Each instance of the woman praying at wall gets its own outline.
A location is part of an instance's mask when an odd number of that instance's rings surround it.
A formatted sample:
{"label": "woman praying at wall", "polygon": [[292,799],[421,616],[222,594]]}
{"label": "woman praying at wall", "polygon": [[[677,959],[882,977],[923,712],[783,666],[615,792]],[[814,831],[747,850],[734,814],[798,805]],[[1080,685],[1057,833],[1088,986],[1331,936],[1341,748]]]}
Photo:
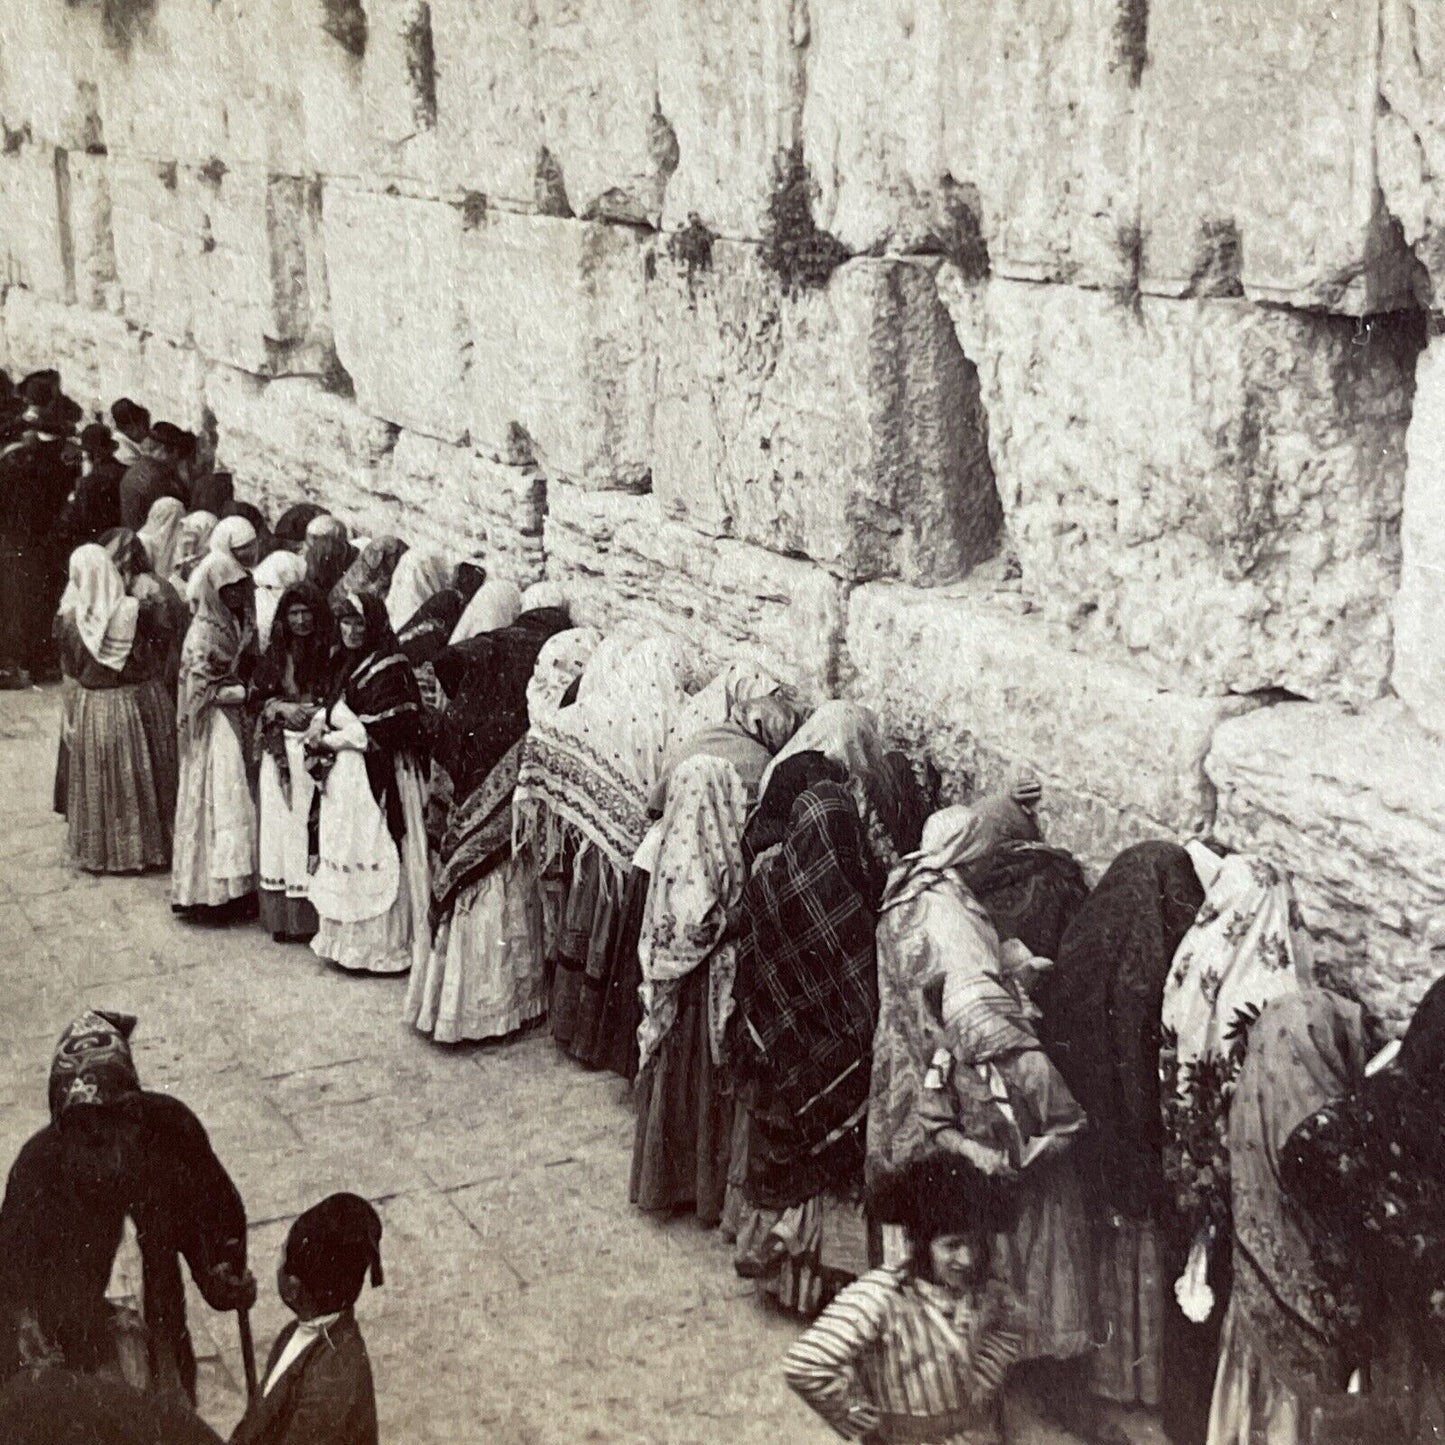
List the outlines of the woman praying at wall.
{"label": "woman praying at wall", "polygon": [[1297,1128],[1284,1148],[1279,1172],[1286,1196],[1306,1230],[1321,1278],[1320,1304],[1331,1327],[1346,1333],[1356,1355],[1369,1359],[1370,1401],[1395,1417],[1389,1439],[1420,1445],[1445,1439],[1445,980],[1437,980],[1418,1006],[1402,1042],[1385,1048],[1345,1096],[1325,1104]]}
{"label": "woman praying at wall", "polygon": [[191,511],[182,518],[177,536],[172,570],[168,579],[173,587],[183,593],[193,572],[208,553],[210,538],[218,523],[218,516],[208,511]]}
{"label": "woman praying at wall", "polygon": [[813,1315],[842,1276],[855,1277],[867,1269],[866,1235],[860,1211],[873,1037],[877,1021],[876,908],[881,888],[851,796],[836,783],[823,781],[803,792],[793,805],[785,843],[756,866],[742,893],[734,1015],[728,1025],[727,1071],[738,1087],[746,1117],[734,1139],[734,1170],[741,1172],[745,1204],[736,1214],[738,1272],[752,1276],[783,1305]]}
{"label": "woman praying at wall", "polygon": [[1119,1402],[1157,1407],[1171,1389],[1163,1374],[1163,1322],[1167,1293],[1160,1257],[1158,1221],[1171,1217],[1171,1199],[1164,1175],[1159,1075],[1160,1015],[1165,982],[1179,944],[1191,926],[1205,894],[1187,852],[1174,843],[1148,842],[1129,848],[1116,858],[1064,934],[1055,967],[1044,973],[1033,994],[1042,1011],[1038,1032],[1046,1051],[1089,1118],[1090,1126],[1079,1147],[1095,1215],[1098,1300],[1108,1339],[1094,1374],[1098,1392]]}
{"label": "woman praying at wall", "polygon": [[269,645],[280,600],[287,590],[306,582],[306,567],[302,558],[286,549],[280,549],[271,553],[259,563],[252,573],[255,590],[256,622],[259,648],[264,652]]}
{"label": "woman praying at wall", "polygon": [[357,550],[350,544],[346,523],[327,513],[320,513],[307,525],[304,542],[304,554],[308,569],[308,580],[329,599],[335,586],[357,558]]}
{"label": "woman praying at wall", "polygon": [[736,952],[729,935],[731,916],[741,900],[745,875],[741,844],[747,813],[746,790],[731,763],[703,754],[680,763],[670,785],[639,939],[643,1012],[639,1035],[638,1109],[630,1191],[632,1202],[651,1212],[691,1205],[704,1225],[717,1225],[722,1215],[731,1145],[731,1112],[719,1088],[715,1066],[717,1009],[709,1001],[731,986]]}
{"label": "woman praying at wall", "polygon": [[1163,1239],[1167,1282],[1171,1289],[1164,1320],[1164,1369],[1171,1386],[1163,1401],[1164,1426],[1175,1445],[1198,1445],[1203,1440],[1214,1378],[1220,1325],[1231,1282],[1228,1098],[1248,1051],[1250,1028],[1265,1004],[1310,983],[1310,940],[1303,932],[1289,879],[1262,859],[1237,854],[1222,859],[1199,843],[1187,846],[1206,896],[1177,952],[1166,982],[1161,1013],[1160,1092],[1164,1134],[1164,1168],[1174,1204]]}
{"label": "woman praying at wall", "polygon": [[230,556],[249,571],[256,566],[260,557],[260,538],[257,526],[247,517],[234,512],[220,521],[210,533],[208,541],[208,550],[212,553],[219,553]]}
{"label": "woman praying at wall", "polygon": [[1023,1358],[1038,1362],[1032,1373],[1048,1408],[1066,1427],[1095,1440],[1109,1437],[1086,1390],[1088,1359],[1096,1342],[1089,1228],[1075,1144],[1087,1123],[1082,1110],[1039,1045],[1017,945],[1006,960],[991,920],[965,883],[963,869],[985,852],[992,829],[980,811],[955,806],[934,814],[925,825],[920,850],[900,861],[885,889],[877,938],[880,1006],[868,1118],[868,1172],[871,1179],[935,1148],[957,1152],[990,1174],[1018,1178],[1019,1223],[1000,1247],[999,1269],[1025,1304]]}
{"label": "woman praying at wall", "polygon": [[[258,788],[260,923],[279,941],[308,941],[317,932],[318,918],[309,900],[308,829],[315,784],[307,770],[304,743],[311,720],[323,702],[331,676],[335,625],[327,602],[315,588],[302,581],[281,594],[268,645],[251,679],[248,702],[256,724],[257,751],[260,757]],[[273,554],[297,562],[290,553]]]}
{"label": "woman praying at wall", "polygon": [[1321,1107],[1345,1094],[1361,1080],[1364,1058],[1360,1008],[1327,991],[1312,988],[1269,1002],[1251,1028],[1248,1055],[1240,1071],[1228,1113],[1233,1235],[1232,1290],[1220,1340],[1220,1356],[1208,1426],[1208,1445],[1302,1445],[1333,1436],[1320,1430],[1321,1422],[1374,1408],[1373,1401],[1351,1401],[1345,1390],[1358,1359],[1351,1357],[1349,1333],[1323,1304],[1323,1286],[1301,1217],[1289,1207],[1281,1183],[1281,1166],[1293,1131]]}
{"label": "woman praying at wall", "polygon": [[152,570],[148,554],[137,533],[125,528],[115,528],[97,539],[116,563],[129,593],[141,602],[155,604],[157,621],[162,628],[163,645],[151,685],[162,694],[166,705],[175,713],[181,650],[191,621],[190,610],[182,594]]}
{"label": "woman praying at wall", "polygon": [[246,682],[255,661],[252,588],[246,569],[228,553],[211,553],[196,570],[187,588],[196,611],[183,646],[178,710],[180,771],[172,881],[172,906],[178,911],[219,908],[247,897],[256,890],[256,812],[248,775],[248,731],[245,718]]}
{"label": "woman praying at wall", "polygon": [[527,689],[539,654],[550,637],[567,629],[568,617],[561,608],[523,613],[514,623],[450,648],[437,662],[438,677],[451,698],[436,731],[435,759],[453,781],[452,803],[431,883],[437,921],[427,968],[413,973],[406,1006],[407,1021],[441,1042],[502,1037],[543,1016],[546,1004],[539,901],[530,851],[513,848],[512,800],[527,724]]}
{"label": "woman praying at wall", "polygon": [[172,496],[163,496],[153,503],[137,535],[147,555],[152,573],[158,578],[169,582],[174,571],[182,524],[185,516],[184,504]]}
{"label": "woman praying at wall", "polygon": [[175,714],[165,694],[152,683],[165,657],[165,618],[158,602],[143,603],[129,595],[120,572],[104,547],[87,543],[71,554],[68,585],[57,616],[56,633],[67,689],[61,762],[66,774],[57,784],[67,814],[69,855],[80,867],[92,872],[128,872],[169,866],[176,793]]}
{"label": "woman praying at wall", "polygon": [[422,778],[428,755],[421,703],[412,670],[398,651],[379,597],[343,593],[331,599],[342,650],[323,709],[312,722],[306,737],[307,766],[319,788],[312,810],[310,898],[321,924],[311,946],[317,955],[353,972],[401,973],[424,965],[430,944],[428,866]]}

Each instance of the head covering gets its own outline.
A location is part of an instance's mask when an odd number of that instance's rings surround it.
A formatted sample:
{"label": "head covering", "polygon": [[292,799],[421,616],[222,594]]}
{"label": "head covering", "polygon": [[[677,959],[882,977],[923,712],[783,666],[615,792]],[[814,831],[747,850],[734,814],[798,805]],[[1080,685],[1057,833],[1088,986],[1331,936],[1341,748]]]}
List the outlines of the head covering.
{"label": "head covering", "polygon": [[218,517],[210,511],[196,510],[185,515],[182,519],[177,538],[171,577],[180,579],[181,584],[187,581],[196,566],[208,552],[210,539],[218,524]]}
{"label": "head covering", "polygon": [[325,513],[323,508],[311,503],[298,503],[284,510],[276,522],[273,532],[275,539],[284,546],[295,549],[305,542],[309,525]]}
{"label": "head covering", "polygon": [[386,595],[386,607],[393,629],[398,635],[426,601],[450,585],[453,569],[439,554],[412,548],[399,558]]}
{"label": "head covering", "polygon": [[167,578],[172,574],[181,525],[185,511],[184,504],[175,498],[167,496],[157,499],[152,505],[145,521],[138,534],[150,560],[152,570],[158,577]]}
{"label": "head covering", "polygon": [[762,780],[760,789],[765,793],[774,771],[789,757],[802,751],[818,751],[848,769],[849,783],[872,850],[881,865],[890,868],[899,856],[899,842],[905,835],[904,820],[908,812],[907,801],[897,794],[897,778],[887,763],[878,721],[870,710],[853,703],[835,700],[824,703],[802,724],[776,756]]}
{"label": "head covering", "polygon": [[[257,565],[252,575],[256,588],[256,615],[259,646],[264,650],[268,646],[273,623],[281,597],[289,589],[295,588],[305,581],[307,573],[306,563],[299,555],[285,551],[277,551],[270,554]],[[319,604],[322,615],[329,617],[324,598]]]}
{"label": "head covering", "polygon": [[58,1122],[65,1111],[80,1105],[105,1106],[141,1089],[128,1041],[137,1023],[133,1016],[88,1009],[68,1025],[57,1044],[52,1060],[48,1094],[52,1121]]}
{"label": "head covering", "polygon": [[210,535],[209,550],[213,553],[224,553],[234,558],[239,550],[249,545],[258,544],[258,531],[251,521],[241,515],[230,515],[221,520]]}
{"label": "head covering", "polygon": [[[747,812],[746,792],[734,768],[722,759],[700,755],[682,762],[673,779],[662,824],[659,860],[648,891],[638,948],[643,981],[641,992],[644,1016],[639,1032],[640,1070],[653,1056],[675,1020],[680,982],[709,959],[721,940],[730,912],[741,898],[745,877],[741,843]],[[730,978],[733,949],[730,943],[720,971]]]}
{"label": "head covering", "polygon": [[529,721],[535,721],[557,710],[570,686],[579,678],[601,640],[601,634],[592,628],[572,628],[552,636],[542,648],[527,686],[526,696]]}
{"label": "head covering", "polygon": [[1040,1041],[1090,1119],[1089,1150],[1108,1203],[1134,1220],[1143,1219],[1165,1201],[1159,1092],[1160,1014],[1164,984],[1179,943],[1192,925],[1204,895],[1187,852],[1175,843],[1146,842],[1125,850],[1115,859],[1063,934],[1054,969],[1045,973],[1033,996],[1042,1010]]}
{"label": "head covering", "polygon": [[861,1176],[873,1037],[877,1021],[876,903],[878,881],[851,795],[840,784],[824,781],[803,792],[793,804],[785,844],[752,873],[742,894],[743,922],[738,947],[736,1056],[733,1067],[740,1079],[756,1081],[777,1106],[757,1127],[747,1193],[752,1203],[789,1208],[827,1187],[848,1192]]}
{"label": "head covering", "polygon": [[568,609],[568,598],[565,588],[557,581],[546,580],[535,583],[522,593],[520,608],[522,612],[547,608]]}
{"label": "head covering", "polygon": [[369,1273],[372,1288],[382,1286],[384,1279],[380,1250],[383,1227],[378,1213],[367,1201],[354,1194],[340,1193],[331,1195],[298,1216],[287,1235],[282,1268],[304,1286],[312,1304],[322,1313],[333,1313],[354,1304]]}
{"label": "head covering", "polygon": [[884,1172],[871,1182],[868,1191],[868,1216],[876,1222],[903,1226],[915,1248],[923,1248],[940,1236],[948,1234],[1001,1234],[1012,1230],[1018,1211],[1013,1187],[983,1172],[957,1153],[926,1153],[897,1169]]}
{"label": "head covering", "polygon": [[194,481],[190,490],[190,502],[194,511],[206,511],[221,517],[234,499],[234,485],[231,473],[224,471],[215,471]]}
{"label": "head covering", "polygon": [[118,568],[104,548],[92,543],[77,548],[70,557],[69,581],[59,609],[62,614],[72,616],[84,646],[99,664],[118,673],[125,667],[134,645],[139,615],[139,604],[128,593]]}
{"label": "head covering", "polygon": [[751,868],[765,851],[782,843],[786,837],[794,803],[803,792],[823,781],[847,784],[847,773],[844,767],[814,749],[794,753],[770,773],[766,790],[747,826],[743,848]]}
{"label": "head covering", "polygon": [[334,536],[343,541],[350,541],[347,525],[339,518],[323,510],[318,510],[306,525],[304,534],[306,538],[316,538],[326,536]]}
{"label": "head covering", "polygon": [[116,441],[110,428],[99,422],[93,422],[82,428],[79,439],[82,450],[92,456],[107,458],[113,455],[116,449]]}
{"label": "head covering", "polygon": [[454,572],[453,585],[461,597],[464,606],[486,580],[487,574],[483,559],[475,555],[458,563]]}
{"label": "head covering", "polygon": [[773,674],[756,663],[745,659],[731,661],[702,688],[690,697],[677,723],[678,736],[687,736],[709,727],[726,724],[733,718],[739,704],[777,695],[783,686]]}
{"label": "head covering", "polygon": [[[266,645],[251,684],[253,693],[262,697],[281,696],[288,691],[287,678],[294,690],[308,699],[317,700],[324,696],[330,675],[336,631],[332,613],[325,598],[303,577],[287,585],[270,603],[272,620],[268,628]],[[288,611],[295,606],[305,606],[313,612],[314,630],[307,637],[297,637],[290,630]],[[281,556],[300,563],[292,553],[273,553],[261,567]]]}
{"label": "head covering", "polygon": [[[1263,1294],[1262,1307],[1271,1312],[1281,1307],[1311,1331],[1330,1337],[1333,1323],[1322,1316],[1317,1298],[1319,1280],[1308,1242],[1291,1210],[1286,1209],[1280,1176],[1281,1159],[1288,1140],[1298,1126],[1328,1102],[1344,1095],[1360,1081],[1365,1061],[1360,1007],[1320,988],[1308,988],[1268,1003],[1251,1029],[1249,1053],[1239,1073],[1229,1111],[1229,1161],[1234,1228],[1238,1245],[1235,1287],[1246,1310]],[[1249,1276],[1263,1272],[1263,1282]]]}
{"label": "head covering", "polygon": [[366,593],[381,599],[385,599],[398,563],[408,549],[406,542],[395,536],[386,536],[373,540],[367,540],[363,547],[361,539],[356,540],[359,554],[338,585],[347,591],[359,594]]}
{"label": "head covering", "polygon": [[1010,841],[1000,844],[988,856],[964,870],[969,886],[992,918],[1001,941],[1020,940],[1034,956],[1055,960],[1064,934],[1089,895],[1088,883],[1077,859],[1066,850],[1035,842]]}
{"label": "head covering", "polygon": [[344,525],[328,514],[315,519],[307,531],[304,553],[308,569],[308,579],[325,595],[330,596],[356,557],[355,551],[346,540]]}
{"label": "head covering", "polygon": [[238,618],[226,605],[221,595],[223,588],[250,580],[247,570],[226,552],[212,552],[197,566],[187,586],[187,597],[194,614],[182,648],[178,722],[182,737],[193,736],[203,713],[213,702],[217,689],[234,680],[238,661],[251,636],[250,618]]}
{"label": "head covering", "polygon": [[801,720],[799,712],[791,700],[776,692],[766,696],[739,700],[734,704],[728,721],[762,745],[770,755],[776,755],[787,743],[797,730]]}
{"label": "head covering", "polygon": [[483,584],[468,603],[450,637],[449,644],[454,646],[478,635],[511,625],[520,614],[522,593],[514,584],[501,578],[492,578]]}
{"label": "head covering", "polygon": [[103,547],[124,575],[127,570],[134,576],[151,571],[150,559],[137,533],[129,528],[115,527],[101,533],[95,542]]}

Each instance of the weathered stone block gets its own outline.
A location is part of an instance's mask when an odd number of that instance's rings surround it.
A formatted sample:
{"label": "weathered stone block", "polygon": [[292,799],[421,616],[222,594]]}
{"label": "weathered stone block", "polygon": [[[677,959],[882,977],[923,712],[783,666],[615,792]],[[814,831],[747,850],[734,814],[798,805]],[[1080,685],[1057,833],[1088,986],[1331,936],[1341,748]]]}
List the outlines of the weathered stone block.
{"label": "weathered stone block", "polygon": [[75,293],[67,216],[69,191],[65,153],[47,145],[23,145],[15,155],[0,157],[0,202],[9,280],[53,301],[69,301]]}
{"label": "weathered stone block", "polygon": [[1250,706],[1242,699],[1202,699],[1163,690],[1142,672],[1072,651],[1069,637],[1036,614],[1023,615],[1017,593],[991,593],[972,582],[960,588],[921,590],[885,583],[859,587],[849,596],[845,672],[848,692],[874,709],[908,750],[929,756],[941,768],[952,799],[1001,782],[1010,767],[1029,767],[1044,785],[1043,813],[1047,838],[1073,850],[1096,875],[1126,846],[1150,838],[1186,839],[1207,832],[1213,821],[1214,791],[1204,775],[1204,760],[1216,724]]}
{"label": "weathered stone block", "polygon": [[458,208],[438,202],[364,192],[328,184],[323,200],[323,229],[335,344],[338,358],[354,380],[358,404],[373,415],[448,442],[459,442],[466,432],[464,319],[457,284],[462,217]]}
{"label": "weathered stone block", "polygon": [[565,583],[576,619],[608,629],[630,617],[683,638],[711,662],[742,655],[755,657],[814,700],[831,694],[843,624],[844,586],[822,568],[733,541],[715,541],[664,519],[654,499],[615,493],[597,493],[555,483],[549,487],[546,531],[547,575]]}
{"label": "weathered stone block", "polygon": [[33,370],[52,367],[60,371],[65,392],[90,412],[105,409],[119,396],[129,394],[140,398],[141,348],[138,334],[118,317],[48,300],[22,288],[12,288],[5,297],[4,318],[9,368],[14,377]]}
{"label": "weathered stone block", "polygon": [[1142,218],[1144,290],[1161,295],[1217,294],[1221,285],[1239,287],[1252,299],[1359,314],[1408,303],[1407,253],[1381,202],[1374,156],[1380,36],[1380,0],[1346,0],[1325,10],[1310,0],[1154,0],[1148,14],[1149,65],[1144,73],[1145,109]]}
{"label": "weathered stone block", "polygon": [[1389,606],[1398,571],[1405,428],[1410,414],[1419,331],[1410,325],[1378,324],[1363,345],[1353,323],[1232,302],[1145,300],[1135,310],[1100,292],[996,281],[987,287],[983,365],[990,445],[1010,538],[1021,563],[1026,592],[1050,615],[1128,654],[1167,685],[1214,692],[1283,688],[1312,698],[1362,701],[1379,695],[1389,674]]}
{"label": "weathered stone block", "polygon": [[117,275],[121,286],[123,311],[129,321],[182,342],[190,338],[196,299],[200,293],[199,264],[205,239],[203,213],[198,206],[198,182],[194,174],[172,163],[113,156],[110,167],[112,224]]}
{"label": "weathered stone block", "polygon": [[678,159],[676,138],[656,109],[658,59],[652,0],[535,0],[531,30],[536,102],[542,121],[542,142],[556,168],[572,212],[586,219],[595,216],[657,224],[666,187]]}
{"label": "weathered stone block", "polygon": [[1394,603],[1394,664],[1391,678],[1395,691],[1406,701],[1423,727],[1436,734],[1445,733],[1445,337],[1434,337],[1419,361],[1413,410],[1407,437],[1408,454],[1401,535],[1402,559],[1399,590]]}
{"label": "weathered stone block", "polygon": [[1357,998],[1395,1032],[1403,1028],[1416,1001],[1445,968],[1445,747],[1425,735],[1397,702],[1387,700],[1356,716],[1332,706],[1281,705],[1221,725],[1205,767],[1218,790],[1217,835],[1228,846],[1260,853],[1292,871],[1326,982]]}
{"label": "weathered stone block", "polygon": [[65,170],[68,221],[75,299],[81,305],[94,308],[119,309],[120,295],[117,276],[111,216],[109,165],[106,157],[73,151],[67,153]]}
{"label": "weathered stone block", "polygon": [[97,6],[57,8],[41,4],[12,4],[0,10],[0,113],[9,132],[27,131],[36,143],[81,150],[100,139],[99,95],[96,82],[104,64]]}
{"label": "weathered stone block", "polygon": [[657,71],[658,107],[676,136],[679,161],[665,192],[664,224],[671,230],[685,225],[693,212],[716,232],[737,239],[762,237],[772,183],[774,158],[798,142],[803,101],[806,16],[795,0],[692,0],[684,5],[663,2],[655,10],[659,54],[666,58]]}
{"label": "weathered stone block", "polygon": [[462,293],[471,345],[469,384],[471,436],[478,448],[504,460],[517,452],[519,426],[529,435],[538,463],[549,478],[603,487],[642,488],[649,478],[656,365],[645,289],[652,248],[636,228],[488,211],[464,232],[462,244]]}
{"label": "weathered stone block", "polygon": [[960,349],[928,263],[858,259],[835,272],[825,288],[786,298],[751,246],[718,242],[710,270],[692,276],[660,259],[654,305],[658,356],[658,398],[654,424],[654,487],[666,513],[704,531],[810,557],[845,577],[893,575],[924,583],[954,580],[994,548],[1000,518],[986,450],[977,374]]}
{"label": "weathered stone block", "polygon": [[[205,425],[205,360],[193,346],[187,343],[178,343],[161,334],[143,335],[138,373],[128,384],[139,389],[138,399],[143,399],[156,420],[166,419],[186,429],[198,431]],[[126,392],[123,385],[109,400],[121,395],[138,395],[135,391]]]}

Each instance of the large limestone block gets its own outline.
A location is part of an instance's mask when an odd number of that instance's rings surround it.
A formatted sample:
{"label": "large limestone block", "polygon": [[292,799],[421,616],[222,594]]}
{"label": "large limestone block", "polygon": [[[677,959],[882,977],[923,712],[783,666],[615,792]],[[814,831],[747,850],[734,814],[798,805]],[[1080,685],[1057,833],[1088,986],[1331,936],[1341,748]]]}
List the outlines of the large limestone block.
{"label": "large limestone block", "polygon": [[577,620],[609,629],[630,618],[683,638],[710,664],[741,655],[755,658],[813,699],[831,695],[843,622],[844,587],[824,569],[734,541],[715,541],[664,519],[654,499],[618,493],[591,492],[560,484],[550,485],[545,533],[548,577],[564,582]]}
{"label": "large limestone block", "polygon": [[489,209],[462,237],[463,299],[472,349],[469,374],[470,424],[473,443],[502,459],[516,454],[518,426],[528,433],[536,459],[548,478],[604,487],[641,488],[649,477],[656,370],[646,291],[653,248],[637,228],[552,218],[519,216]]}
{"label": "large limestone block", "polygon": [[470,0],[430,0],[436,61],[437,127],[439,146],[450,181],[464,190],[480,192],[494,202],[531,206],[535,197],[537,158],[543,143],[533,64],[533,0],[492,0],[481,6]]}
{"label": "large limestone block", "polygon": [[138,375],[130,380],[129,385],[137,390],[127,391],[123,385],[109,400],[128,394],[143,402],[151,411],[155,420],[168,420],[186,429],[199,432],[206,424],[205,388],[206,364],[200,353],[189,343],[178,343],[162,335],[143,335]]}
{"label": "large limestone block", "polygon": [[66,154],[65,177],[66,215],[68,224],[75,298],[79,304],[95,308],[119,310],[120,296],[116,268],[110,197],[109,164],[107,157],[72,151]]}
{"label": "large limestone block", "polygon": [[659,257],[656,314],[658,397],[654,425],[654,487],[666,513],[696,529],[811,558],[847,578],[896,575],[921,583],[954,580],[995,547],[999,515],[986,448],[977,374],[960,349],[928,263],[857,259],[836,271],[825,288],[786,298],[752,246],[720,242],[713,247],[712,269],[693,278]]}
{"label": "large limestone block", "polygon": [[358,404],[377,417],[447,442],[459,442],[467,432],[465,386],[465,328],[458,285],[462,215],[458,208],[435,201],[365,192],[328,184],[323,201],[323,231],[336,353],[355,383]]}
{"label": "large limestone block", "polygon": [[798,0],[657,0],[654,19],[662,61],[657,71],[658,107],[676,135],[679,162],[665,193],[664,224],[670,229],[682,227],[693,213],[716,232],[737,239],[762,237],[773,182],[775,158],[799,141],[805,82],[807,12]]}
{"label": "large limestone block", "polygon": [[656,110],[658,65],[657,36],[652,17],[653,0],[534,0],[532,35],[536,101],[542,121],[542,137],[573,214],[657,223],[667,183],[678,159],[675,138]]}
{"label": "large limestone block", "polygon": [[142,350],[138,334],[118,317],[45,299],[19,287],[10,289],[4,303],[4,323],[10,372],[15,376],[51,366],[60,371],[64,390],[89,412],[105,409],[119,396],[129,394],[141,400]]}
{"label": "large limestone block", "polygon": [[0,202],[9,280],[51,300],[66,301],[74,297],[74,284],[68,225],[68,190],[66,153],[47,145],[22,145],[16,154],[0,157]]}
{"label": "large limestone block", "polygon": [[1325,8],[1315,0],[1153,0],[1149,8],[1142,220],[1144,290],[1163,295],[1197,294],[1233,284],[1253,299],[1359,314],[1405,304],[1409,297],[1407,254],[1381,202],[1374,155],[1380,36],[1380,0],[1342,0]]}
{"label": "large limestone block", "polygon": [[296,174],[305,171],[304,110],[301,89],[304,73],[298,69],[296,0],[213,0],[212,8],[217,28],[215,48],[225,139],[216,155],[228,164]]}
{"label": "large limestone block", "polygon": [[197,300],[202,294],[199,273],[205,239],[204,212],[199,204],[201,183],[194,173],[174,164],[113,155],[110,168],[112,225],[116,268],[121,289],[123,312],[129,321],[179,341],[189,340]]}
{"label": "large limestone block", "polygon": [[1421,732],[1398,702],[1387,701],[1355,716],[1333,706],[1281,705],[1227,723],[1218,730],[1206,767],[1218,790],[1217,836],[1232,848],[1259,852],[1293,872],[1307,926],[1316,938],[1318,959],[1328,983],[1358,998],[1395,1032],[1403,1026],[1420,995],[1445,969],[1445,747]]}
{"label": "large limestone block", "polygon": [[996,281],[987,287],[983,370],[993,459],[1010,537],[1022,566],[1026,591],[1048,614],[1117,649],[1168,685],[1213,692],[1283,688],[1311,698],[1361,701],[1380,695],[1390,668],[1390,603],[1398,571],[1405,428],[1409,419],[1418,331],[1408,326],[1376,325],[1363,345],[1352,322],[1225,301],[1144,300],[1136,311],[1099,292]]}
{"label": "large limestone block", "polygon": [[1394,603],[1394,662],[1391,681],[1397,694],[1406,701],[1423,727],[1437,734],[1445,733],[1445,338],[1435,337],[1421,356],[1417,370],[1414,404],[1407,437],[1408,456],[1401,535],[1402,558],[1399,590]]}
{"label": "large limestone block", "polygon": [[873,708],[908,750],[930,756],[944,774],[949,796],[957,799],[1001,782],[1011,768],[1029,767],[1043,782],[1046,837],[1071,849],[1095,872],[1101,871],[1122,848],[1159,836],[1181,840],[1206,833],[1213,821],[1214,791],[1204,775],[1204,761],[1215,725],[1249,706],[1243,699],[1202,699],[1164,690],[1139,671],[1075,652],[1067,635],[1034,614],[1022,615],[1018,594],[990,593],[971,581],[962,588],[920,590],[884,582],[856,588],[849,598],[846,649],[849,693]]}
{"label": "large limestone block", "polygon": [[1380,99],[1375,122],[1375,148],[1380,181],[1389,211],[1400,221],[1405,238],[1424,267],[1430,302],[1438,308],[1445,279],[1445,10],[1428,0],[1381,0]]}
{"label": "large limestone block", "polygon": [[0,114],[10,132],[27,130],[35,142],[79,150],[100,141],[98,76],[104,63],[98,7],[57,6],[35,3],[14,3],[0,7]]}

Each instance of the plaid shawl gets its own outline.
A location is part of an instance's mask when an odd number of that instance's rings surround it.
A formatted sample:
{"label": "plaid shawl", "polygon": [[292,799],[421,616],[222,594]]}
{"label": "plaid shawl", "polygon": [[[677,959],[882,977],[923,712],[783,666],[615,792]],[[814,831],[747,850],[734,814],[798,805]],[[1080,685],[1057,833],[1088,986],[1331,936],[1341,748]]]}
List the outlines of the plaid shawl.
{"label": "plaid shawl", "polygon": [[857,1189],[861,1176],[872,1041],[877,1018],[876,917],[869,900],[878,895],[859,817],[847,789],[835,783],[821,782],[798,796],[784,847],[751,877],[742,897],[744,919],[739,951],[735,1071],[770,1098],[766,1133],[774,1204],[786,1187],[790,1164],[809,1176],[821,1173],[839,1189]]}

